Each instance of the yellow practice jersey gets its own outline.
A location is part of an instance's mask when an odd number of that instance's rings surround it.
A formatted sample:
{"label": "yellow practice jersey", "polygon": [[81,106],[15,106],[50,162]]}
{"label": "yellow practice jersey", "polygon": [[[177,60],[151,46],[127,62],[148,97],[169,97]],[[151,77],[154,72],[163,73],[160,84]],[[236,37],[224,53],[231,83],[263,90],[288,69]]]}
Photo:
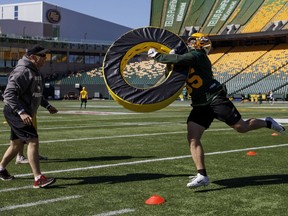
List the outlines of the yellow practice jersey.
{"label": "yellow practice jersey", "polygon": [[82,90],[81,92],[80,90],[80,95],[81,99],[87,99],[88,95],[88,92],[86,90]]}

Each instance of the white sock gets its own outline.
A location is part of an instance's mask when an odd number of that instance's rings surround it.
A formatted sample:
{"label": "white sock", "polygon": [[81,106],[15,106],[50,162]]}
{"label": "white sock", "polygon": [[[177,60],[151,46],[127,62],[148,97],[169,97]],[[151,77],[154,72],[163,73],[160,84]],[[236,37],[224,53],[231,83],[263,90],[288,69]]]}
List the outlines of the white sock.
{"label": "white sock", "polygon": [[4,171],[6,169],[4,167],[0,166],[0,171]]}
{"label": "white sock", "polygon": [[36,182],[37,181],[41,178],[41,175],[37,176],[34,178]]}

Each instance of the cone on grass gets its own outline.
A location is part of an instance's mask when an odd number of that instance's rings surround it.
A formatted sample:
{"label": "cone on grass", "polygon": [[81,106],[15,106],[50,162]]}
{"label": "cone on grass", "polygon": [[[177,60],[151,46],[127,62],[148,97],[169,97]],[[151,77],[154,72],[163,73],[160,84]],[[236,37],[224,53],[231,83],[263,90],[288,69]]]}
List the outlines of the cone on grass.
{"label": "cone on grass", "polygon": [[248,151],[246,155],[251,156],[255,156],[256,154],[256,152],[254,151],[249,151],[249,153]]}
{"label": "cone on grass", "polygon": [[280,134],[276,133],[273,133],[270,135],[274,136],[278,136]]}
{"label": "cone on grass", "polygon": [[152,196],[144,202],[147,204],[150,205],[157,205],[161,204],[165,202],[165,199],[162,197],[158,195],[154,195]]}

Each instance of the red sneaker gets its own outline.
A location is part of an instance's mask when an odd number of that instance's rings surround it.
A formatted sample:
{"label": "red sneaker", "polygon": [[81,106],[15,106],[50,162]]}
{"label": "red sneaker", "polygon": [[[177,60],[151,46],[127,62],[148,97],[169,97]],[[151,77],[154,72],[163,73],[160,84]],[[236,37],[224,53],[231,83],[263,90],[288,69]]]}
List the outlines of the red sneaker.
{"label": "red sneaker", "polygon": [[54,183],[57,180],[54,178],[47,178],[43,175],[41,175],[40,180],[39,178],[36,182],[35,180],[34,183],[33,188],[43,188],[49,185]]}

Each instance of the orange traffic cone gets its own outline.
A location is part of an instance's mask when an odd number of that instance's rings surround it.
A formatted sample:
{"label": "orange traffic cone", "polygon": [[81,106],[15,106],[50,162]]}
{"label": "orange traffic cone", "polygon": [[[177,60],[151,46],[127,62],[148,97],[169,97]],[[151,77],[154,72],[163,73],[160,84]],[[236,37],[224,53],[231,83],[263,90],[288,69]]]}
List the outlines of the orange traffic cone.
{"label": "orange traffic cone", "polygon": [[249,153],[248,151],[246,155],[251,156],[255,156],[256,154],[256,152],[254,151],[249,151]]}
{"label": "orange traffic cone", "polygon": [[273,133],[270,135],[274,136],[278,136],[280,134],[276,133]]}
{"label": "orange traffic cone", "polygon": [[162,197],[158,195],[154,195],[152,196],[144,202],[147,204],[150,205],[157,205],[161,204],[165,202],[165,199]]}

